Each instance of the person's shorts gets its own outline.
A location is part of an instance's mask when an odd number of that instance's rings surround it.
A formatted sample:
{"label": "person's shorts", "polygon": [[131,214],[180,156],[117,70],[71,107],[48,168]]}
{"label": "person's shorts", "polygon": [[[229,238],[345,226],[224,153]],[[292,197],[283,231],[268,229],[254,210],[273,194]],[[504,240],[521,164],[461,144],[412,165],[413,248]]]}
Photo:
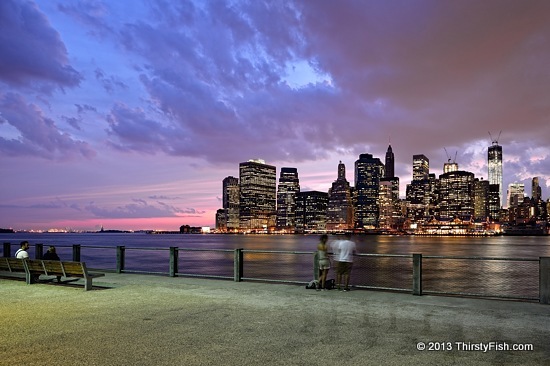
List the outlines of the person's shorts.
{"label": "person's shorts", "polygon": [[337,273],[340,275],[345,275],[350,273],[352,268],[353,263],[351,262],[338,262]]}
{"label": "person's shorts", "polygon": [[319,261],[319,269],[321,270],[330,269],[330,260],[328,259],[322,259],[320,260]]}

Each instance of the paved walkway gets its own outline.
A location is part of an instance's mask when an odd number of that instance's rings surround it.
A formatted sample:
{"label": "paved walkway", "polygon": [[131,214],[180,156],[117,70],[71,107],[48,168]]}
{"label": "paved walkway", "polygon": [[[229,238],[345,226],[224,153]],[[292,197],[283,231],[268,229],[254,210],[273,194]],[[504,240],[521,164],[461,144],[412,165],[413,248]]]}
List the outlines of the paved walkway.
{"label": "paved walkway", "polygon": [[[550,365],[550,306],[523,302],[432,296],[415,296],[408,294],[360,290],[348,292],[306,290],[303,286],[249,282],[238,283],[220,280],[109,273],[104,277],[94,280],[95,290],[86,292],[79,281],[77,286],[46,284],[27,285],[22,281],[0,278],[0,365],[370,365]],[[511,350],[518,345],[534,348],[530,351]],[[434,350],[417,350],[419,343]],[[485,353],[477,347],[491,347]]]}

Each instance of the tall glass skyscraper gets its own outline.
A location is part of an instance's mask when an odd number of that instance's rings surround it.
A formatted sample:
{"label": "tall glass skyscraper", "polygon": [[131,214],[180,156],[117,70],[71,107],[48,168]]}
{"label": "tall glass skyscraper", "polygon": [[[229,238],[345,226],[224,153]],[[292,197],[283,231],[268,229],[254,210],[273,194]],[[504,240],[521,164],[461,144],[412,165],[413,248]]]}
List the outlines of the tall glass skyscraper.
{"label": "tall glass skyscraper", "polygon": [[334,181],[328,193],[327,219],[326,226],[327,231],[335,231],[351,229],[353,228],[353,206],[351,189],[349,183],[346,178],[346,174],[345,165],[340,161],[338,168],[338,176],[336,181]]}
{"label": "tall glass skyscraper", "polygon": [[280,173],[277,196],[277,230],[286,230],[290,232],[294,232],[296,224],[295,220],[296,208],[296,196],[300,189],[298,174],[297,168],[282,167]]}
{"label": "tall glass skyscraper", "polygon": [[420,181],[428,179],[429,173],[429,159],[425,155],[421,154],[416,154],[418,155],[413,155],[413,181]]}
{"label": "tall glass skyscraper", "polygon": [[440,206],[440,218],[445,219],[452,219],[456,217],[468,217],[474,215],[474,174],[466,171],[452,171],[454,172],[445,173],[439,176],[440,186],[440,190],[439,194],[440,200],[439,204]]}
{"label": "tall glass skyscraper", "polygon": [[240,198],[239,206],[240,222],[240,229],[246,231],[265,231],[275,227],[276,215],[276,170],[275,166],[268,165],[262,160],[251,160],[239,164]]}
{"label": "tall glass skyscraper", "polygon": [[378,227],[379,211],[379,201],[380,179],[384,177],[384,167],[379,158],[374,158],[372,154],[360,154],[359,158],[355,163],[355,186],[356,194],[355,217],[355,227],[370,229]]}
{"label": "tall glass skyscraper", "polygon": [[394,169],[395,164],[394,162],[395,160],[391,145],[389,145],[385,156],[385,172],[384,177],[387,178],[392,178],[395,176]]}
{"label": "tall glass skyscraper", "polygon": [[502,153],[502,148],[497,141],[493,141],[491,146],[488,149],[488,179],[490,184],[499,184],[499,199],[502,206],[503,201],[503,176]]}
{"label": "tall glass skyscraper", "polygon": [[237,231],[239,227],[239,183],[237,178],[232,176],[227,176],[223,181],[223,186],[222,199],[223,207],[225,218],[226,230],[231,232],[232,231]]}
{"label": "tall glass skyscraper", "polygon": [[326,232],[326,227],[327,208],[328,200],[328,192],[312,191],[307,191],[305,192],[298,192],[296,196],[296,232],[299,233]]}

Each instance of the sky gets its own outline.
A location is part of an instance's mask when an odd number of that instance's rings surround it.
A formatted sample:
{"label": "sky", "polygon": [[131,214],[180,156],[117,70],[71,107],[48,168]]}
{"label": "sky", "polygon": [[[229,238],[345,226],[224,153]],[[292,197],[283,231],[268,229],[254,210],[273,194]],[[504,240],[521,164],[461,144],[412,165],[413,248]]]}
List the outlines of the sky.
{"label": "sky", "polygon": [[384,159],[389,143],[393,148],[402,197],[412,177],[412,155],[425,154],[430,160],[430,173],[442,174],[443,164],[450,159],[479,178],[487,179],[487,149],[495,139],[503,148],[504,185],[514,182],[524,183],[527,196],[531,196],[531,179],[538,175],[544,199],[550,198],[550,1],[542,0],[329,1],[244,1],[236,0],[196,1],[147,0],[109,1],[1,0],[0,9],[0,227],[20,230],[71,229],[178,230],[181,225],[215,226],[215,211],[221,207],[222,181],[226,176],[238,176],[239,163],[258,158],[273,166],[298,168],[301,189],[327,191],[337,176],[338,162],[346,163],[347,179],[354,185],[354,163],[363,152]]}

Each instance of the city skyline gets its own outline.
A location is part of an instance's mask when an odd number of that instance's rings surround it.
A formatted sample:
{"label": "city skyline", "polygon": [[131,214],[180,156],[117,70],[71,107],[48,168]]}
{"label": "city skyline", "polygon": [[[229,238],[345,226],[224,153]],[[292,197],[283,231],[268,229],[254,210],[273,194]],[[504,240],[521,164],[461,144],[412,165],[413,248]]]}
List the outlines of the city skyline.
{"label": "city skyline", "polygon": [[158,1],[113,2],[103,1],[4,1],[0,2],[0,145],[2,182],[0,186],[0,227],[42,230],[51,228],[96,229],[145,229],[176,230],[182,225],[215,226],[215,213],[222,205],[221,178],[239,175],[237,163],[259,158],[276,167],[295,167],[299,173],[301,190],[329,191],[339,160],[351,169],[359,154],[371,154],[383,162],[388,145],[393,147],[395,176],[400,178],[400,198],[412,180],[412,155],[423,154],[430,159],[430,172],[439,175],[450,156],[464,170],[488,180],[487,150],[496,136],[503,149],[503,195],[510,183],[523,183],[530,197],[531,178],[538,177],[543,200],[550,198],[550,102],[547,97],[550,90],[550,3],[542,1],[493,1],[471,2],[438,1],[292,2],[283,3],[230,1],[169,3]]}

